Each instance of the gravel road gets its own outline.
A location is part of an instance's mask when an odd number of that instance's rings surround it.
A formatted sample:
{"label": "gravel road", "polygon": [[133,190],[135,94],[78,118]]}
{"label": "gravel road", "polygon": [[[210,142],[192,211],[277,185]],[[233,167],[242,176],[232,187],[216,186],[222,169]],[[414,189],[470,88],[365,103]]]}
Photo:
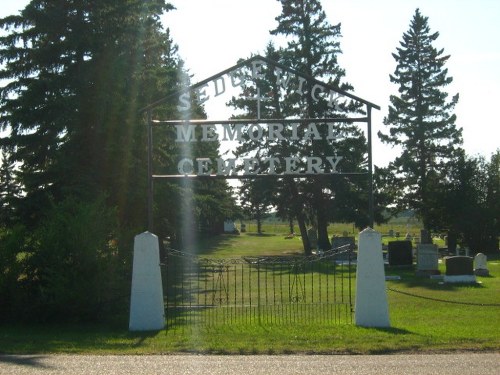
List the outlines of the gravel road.
{"label": "gravel road", "polygon": [[254,375],[259,374],[271,375],[276,374],[326,374],[400,375],[467,374],[496,375],[500,374],[500,353],[459,353],[455,354],[412,354],[384,355],[308,355],[246,356],[192,355],[143,355],[139,356],[119,355],[106,356],[84,355],[0,355],[0,375],[39,374],[99,375],[158,374],[201,374],[205,375],[232,374]]}

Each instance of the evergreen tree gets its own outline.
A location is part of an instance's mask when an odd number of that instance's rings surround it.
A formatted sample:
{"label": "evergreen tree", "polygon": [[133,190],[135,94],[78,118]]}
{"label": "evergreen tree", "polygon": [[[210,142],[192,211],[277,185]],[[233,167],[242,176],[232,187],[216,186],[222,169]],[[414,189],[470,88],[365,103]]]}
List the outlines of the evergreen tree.
{"label": "evergreen tree", "polygon": [[402,151],[389,166],[395,177],[397,185],[401,186],[397,199],[399,209],[413,209],[421,218],[426,229],[430,229],[434,197],[446,175],[450,165],[461,153],[462,131],[455,126],[456,117],[452,112],[458,100],[458,94],[450,98],[444,88],[452,82],[445,65],[450,56],[444,54],[444,49],[437,50],[433,45],[439,36],[439,32],[431,33],[427,18],[417,9],[411,21],[409,30],[404,34],[396,53],[392,54],[397,64],[394,74],[389,79],[398,86],[399,95],[391,95],[388,115],[384,120],[384,124],[388,126],[388,135],[379,131],[379,136],[382,141],[391,145],[401,147]]}

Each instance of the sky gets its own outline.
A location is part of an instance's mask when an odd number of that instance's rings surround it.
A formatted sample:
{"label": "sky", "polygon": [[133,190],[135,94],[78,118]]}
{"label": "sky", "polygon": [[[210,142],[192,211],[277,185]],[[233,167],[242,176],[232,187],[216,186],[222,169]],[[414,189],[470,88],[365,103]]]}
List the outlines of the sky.
{"label": "sky", "polygon": [[[464,147],[468,155],[482,155],[488,158],[500,147],[500,115],[496,114],[500,99],[500,0],[322,0],[329,24],[341,23],[342,38],[340,42],[343,53],[339,57],[339,65],[346,70],[346,81],[353,85],[355,95],[380,106],[381,110],[373,110],[373,163],[381,167],[393,159],[397,151],[378,141],[377,130],[387,131],[382,119],[387,115],[390,95],[397,94],[397,86],[390,83],[389,76],[395,71],[396,63],[392,56],[409,26],[416,9],[420,9],[422,15],[427,17],[431,32],[439,32],[440,36],[433,44],[437,49],[444,48],[444,55],[451,55],[446,65],[449,74],[454,80],[447,90],[451,96],[459,92],[460,98],[454,112],[457,116],[456,126],[463,129]],[[162,18],[164,25],[170,29],[173,40],[179,47],[179,53],[193,77],[192,83],[198,82],[234,65],[239,58],[247,59],[252,54],[263,54],[267,43],[274,39],[268,32],[277,26],[276,18],[282,11],[278,0],[170,0],[176,8]],[[27,0],[1,0],[0,17],[15,13],[27,4]],[[217,120],[226,109],[224,104],[208,101],[205,106],[210,119]]]}

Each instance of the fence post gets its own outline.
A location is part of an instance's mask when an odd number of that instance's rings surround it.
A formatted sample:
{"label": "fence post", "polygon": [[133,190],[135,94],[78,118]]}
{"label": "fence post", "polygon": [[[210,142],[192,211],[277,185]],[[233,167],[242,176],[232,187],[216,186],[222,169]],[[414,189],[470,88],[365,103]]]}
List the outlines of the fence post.
{"label": "fence post", "polygon": [[160,330],[164,328],[165,323],[163,293],[160,266],[158,237],[150,232],[145,232],[136,236],[134,240],[134,250],[132,280],[130,309],[129,326],[129,331],[141,331]]}
{"label": "fence post", "polygon": [[355,324],[360,326],[371,327],[390,327],[387,296],[385,281],[384,261],[383,260],[381,234],[368,227],[359,234],[358,249],[356,281],[355,316]]}

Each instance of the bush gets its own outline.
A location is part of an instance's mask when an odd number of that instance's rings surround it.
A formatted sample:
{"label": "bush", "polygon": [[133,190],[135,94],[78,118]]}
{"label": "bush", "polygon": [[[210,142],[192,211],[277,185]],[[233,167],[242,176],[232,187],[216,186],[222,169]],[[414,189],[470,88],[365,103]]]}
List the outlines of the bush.
{"label": "bush", "polygon": [[3,292],[14,291],[19,294],[17,299],[12,299],[11,313],[23,311],[23,317],[40,321],[85,321],[102,319],[125,307],[129,288],[126,257],[122,256],[119,250],[119,240],[114,210],[107,209],[102,198],[90,203],[67,199],[48,212],[44,221],[31,235],[16,236],[17,248],[16,263],[11,256],[9,260],[11,264],[17,264],[18,272],[14,272],[16,279],[3,284]]}

